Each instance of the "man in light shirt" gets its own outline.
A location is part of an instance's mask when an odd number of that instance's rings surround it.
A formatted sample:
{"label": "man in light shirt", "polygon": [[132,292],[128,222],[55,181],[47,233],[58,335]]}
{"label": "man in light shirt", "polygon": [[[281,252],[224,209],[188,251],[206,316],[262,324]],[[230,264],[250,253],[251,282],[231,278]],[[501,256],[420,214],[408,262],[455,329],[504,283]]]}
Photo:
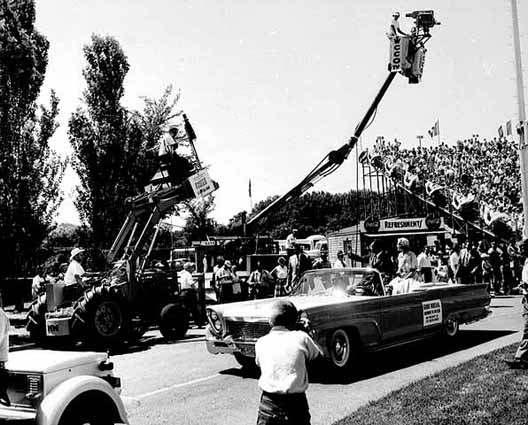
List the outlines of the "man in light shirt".
{"label": "man in light shirt", "polygon": [[428,246],[424,245],[422,252],[418,255],[417,259],[418,269],[423,278],[424,282],[432,282],[433,280],[432,270],[432,266],[430,254],[430,249]]}
{"label": "man in light shirt", "polygon": [[77,247],[71,251],[70,259],[70,263],[67,270],[65,274],[64,281],[65,285],[72,285],[76,283],[82,286],[82,276],[85,272],[85,271],[82,265],[83,258],[82,254],[85,250]]}
{"label": "man in light shirt", "polygon": [[258,339],[255,346],[256,364],[260,367],[261,375],[258,382],[262,393],[258,414],[257,425],[287,424],[298,425],[309,425],[311,417],[305,393],[308,387],[307,362],[314,360],[322,354],[319,348],[307,333],[293,330],[298,319],[298,311],[291,301],[285,300],[278,300],[273,304],[270,319],[271,331],[266,335]]}
{"label": "man in light shirt", "polygon": [[337,258],[333,265],[333,268],[338,268],[336,269],[342,268],[346,268],[347,266],[344,260],[344,252],[341,250],[339,250],[337,254]]}
{"label": "man in light shirt", "polygon": [[0,310],[0,403],[9,407],[10,403],[9,398],[7,394],[8,378],[7,370],[5,368],[5,364],[8,360],[9,346],[9,327],[10,329],[9,319],[1,307]]}
{"label": "man in light shirt", "polygon": [[297,236],[297,229],[292,229],[292,232],[287,236],[285,244],[286,251],[288,256],[289,256],[293,255],[297,241],[296,234]]}
{"label": "man in light shirt", "polygon": [[192,274],[194,270],[194,264],[190,262],[186,262],[183,266],[183,270],[178,275],[178,279],[180,286],[182,300],[183,300],[185,305],[192,317],[195,324],[200,328],[202,324],[198,307],[198,300],[197,287]]}

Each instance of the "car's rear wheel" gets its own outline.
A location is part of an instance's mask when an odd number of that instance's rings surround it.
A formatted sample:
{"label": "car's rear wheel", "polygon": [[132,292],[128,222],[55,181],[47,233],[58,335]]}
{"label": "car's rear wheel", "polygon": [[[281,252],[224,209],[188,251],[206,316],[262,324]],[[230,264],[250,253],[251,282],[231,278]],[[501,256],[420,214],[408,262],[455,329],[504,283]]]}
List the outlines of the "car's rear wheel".
{"label": "car's rear wheel", "polygon": [[350,370],[355,360],[355,353],[353,352],[352,341],[353,341],[349,332],[344,329],[335,329],[330,335],[328,341],[328,350],[332,367],[337,370]]}
{"label": "car's rear wheel", "polygon": [[453,338],[457,336],[459,331],[459,322],[456,316],[449,316],[444,323],[444,334],[446,337]]}

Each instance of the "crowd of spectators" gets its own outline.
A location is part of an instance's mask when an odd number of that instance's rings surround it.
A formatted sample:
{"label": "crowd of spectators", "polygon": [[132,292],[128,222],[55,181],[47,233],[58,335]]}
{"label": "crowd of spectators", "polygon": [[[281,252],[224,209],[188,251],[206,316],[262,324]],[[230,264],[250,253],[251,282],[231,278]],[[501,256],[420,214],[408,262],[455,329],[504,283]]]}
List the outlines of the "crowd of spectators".
{"label": "crowd of spectators", "polygon": [[382,138],[378,139],[370,158],[377,158],[379,164],[392,174],[397,175],[405,182],[418,183],[417,187],[423,188],[428,181],[443,190],[448,201],[456,208],[460,208],[461,204],[472,202],[476,203],[482,221],[490,226],[497,220],[501,220],[517,233],[522,229],[522,205],[520,191],[519,157],[515,143],[511,140],[503,137],[487,139],[474,134],[471,138],[459,141],[453,145],[442,143],[427,147],[403,148],[397,140],[390,142]]}

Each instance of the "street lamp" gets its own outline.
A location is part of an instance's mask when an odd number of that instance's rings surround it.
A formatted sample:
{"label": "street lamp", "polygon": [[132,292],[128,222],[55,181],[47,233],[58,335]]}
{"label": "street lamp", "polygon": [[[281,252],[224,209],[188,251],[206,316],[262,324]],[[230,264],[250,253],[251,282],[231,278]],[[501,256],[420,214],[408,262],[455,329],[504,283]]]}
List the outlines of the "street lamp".
{"label": "street lamp", "polygon": [[416,136],[418,140],[419,146],[421,149],[421,143],[424,136],[422,135],[418,135]]}

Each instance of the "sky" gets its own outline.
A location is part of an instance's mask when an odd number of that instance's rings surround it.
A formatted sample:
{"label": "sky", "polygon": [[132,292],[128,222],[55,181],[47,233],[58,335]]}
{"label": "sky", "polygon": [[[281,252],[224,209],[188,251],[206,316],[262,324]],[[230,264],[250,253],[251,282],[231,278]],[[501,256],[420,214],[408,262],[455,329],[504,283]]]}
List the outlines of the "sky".
{"label": "sky", "polygon": [[[114,36],[120,43],[129,60],[130,70],[125,81],[124,105],[132,109],[141,108],[141,96],[159,97],[168,84],[181,91],[180,107],[185,110],[198,136],[196,146],[202,161],[210,166],[210,174],[219,184],[213,218],[224,224],[239,211],[251,209],[247,182],[252,181],[253,203],[287,191],[299,181],[331,150],[339,147],[349,139],[387,75],[389,44],[386,34],[394,11],[401,11],[401,28],[409,33],[413,21],[403,14],[419,9],[433,9],[440,26],[433,28],[426,57],[422,83],[410,86],[404,77],[398,75],[382,101],[372,124],[362,135],[362,148],[370,147],[378,136],[401,141],[404,147],[418,146],[416,135],[424,135],[423,144],[434,144],[426,133],[438,118],[442,142],[452,143],[476,133],[483,137],[495,137],[500,124],[517,117],[517,108],[510,0],[330,0],[70,0],[36,0],[37,13],[36,26],[50,41],[49,62],[40,101],[46,103],[52,88],[60,99],[59,127],[52,141],[52,147],[65,156],[72,153],[67,136],[67,122],[72,113],[82,102],[84,60],[82,50],[93,34]],[[332,175],[318,183],[315,189],[336,193],[356,189],[356,160],[352,156]],[[72,201],[74,187],[78,182],[75,172],[69,168],[62,185],[65,197],[56,222],[80,223]],[[528,30],[521,24],[528,21],[528,6],[519,4],[523,65],[528,65]]]}

